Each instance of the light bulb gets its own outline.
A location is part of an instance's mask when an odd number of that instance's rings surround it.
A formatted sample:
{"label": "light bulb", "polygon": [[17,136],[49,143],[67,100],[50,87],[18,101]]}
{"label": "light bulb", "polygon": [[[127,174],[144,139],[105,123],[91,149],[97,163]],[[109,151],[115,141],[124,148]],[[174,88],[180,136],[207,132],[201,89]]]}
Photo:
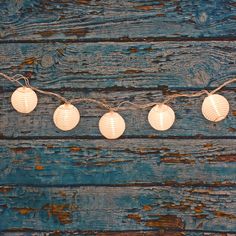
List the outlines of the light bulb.
{"label": "light bulb", "polygon": [[33,111],[37,105],[38,101],[38,99],[36,93],[30,88],[23,86],[18,88],[13,92],[13,93],[11,97],[11,103],[14,109],[19,112],[22,113],[29,113]]}
{"label": "light bulb", "polygon": [[206,119],[210,121],[217,122],[222,120],[225,119],[229,112],[229,104],[226,98],[221,95],[217,94],[212,94],[205,98],[202,105],[202,113]]}
{"label": "light bulb", "polygon": [[70,130],[76,127],[79,122],[80,118],[80,114],[78,110],[75,106],[71,104],[66,103],[64,104],[59,106],[55,111],[53,116],[53,120],[57,128],[62,129],[60,130],[66,131]]}
{"label": "light bulb", "polygon": [[125,127],[126,127],[124,119],[116,112],[112,111],[106,113],[100,118],[99,123],[99,129],[101,133],[105,138],[110,139],[116,139],[120,137],[123,133],[125,131]]}
{"label": "light bulb", "polygon": [[168,106],[164,104],[157,104],[151,109],[148,115],[148,120],[151,126],[155,129],[160,131],[164,131],[169,129],[173,124],[175,120],[175,114],[171,107]]}

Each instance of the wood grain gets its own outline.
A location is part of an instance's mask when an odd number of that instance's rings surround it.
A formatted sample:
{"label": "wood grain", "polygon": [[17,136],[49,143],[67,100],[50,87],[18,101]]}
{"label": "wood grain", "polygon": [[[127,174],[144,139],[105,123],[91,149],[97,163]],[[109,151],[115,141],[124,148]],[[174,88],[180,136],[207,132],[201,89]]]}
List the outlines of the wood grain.
{"label": "wood grain", "polygon": [[1,28],[0,39],[5,41],[30,40],[67,40],[71,39],[76,40],[116,40],[144,38],[184,38],[223,37],[235,37],[235,33],[236,23],[235,18],[236,14],[235,3],[233,0],[228,1],[222,0],[198,1],[179,0],[171,1],[137,1],[133,0],[123,1],[110,0],[94,1],[73,1],[69,0],[57,1],[39,1],[35,0],[7,1],[5,0],[0,2]]}
{"label": "wood grain", "polygon": [[[102,109],[95,104],[90,104],[82,103],[78,105],[81,115],[81,119],[78,127],[68,132],[61,131],[56,128],[52,121],[53,113],[59,104],[54,98],[43,96],[39,96],[39,103],[35,111],[27,115],[23,115],[16,112],[12,107],[10,103],[10,99],[11,93],[5,92],[0,95],[2,103],[0,111],[1,120],[0,127],[0,132],[1,138],[26,138],[30,139],[33,138],[38,139],[46,137],[59,138],[102,138],[98,128],[98,122],[100,117],[107,111]],[[172,106],[176,113],[176,121],[171,129],[164,132],[159,132],[153,129],[149,124],[147,118],[148,110],[137,110],[121,111],[120,113],[125,119],[127,127],[125,132],[122,138],[141,137],[157,138],[178,137],[191,137],[195,138],[206,137],[235,138],[236,133],[235,118],[235,114],[236,100],[234,91],[221,92],[229,101],[231,105],[231,110],[228,118],[221,122],[215,123],[207,121],[201,113],[201,105],[204,98],[181,99],[173,102]],[[78,96],[81,97],[87,97],[106,101],[113,106],[124,100],[129,100],[139,104],[156,101],[158,102],[163,101],[163,95],[159,90],[155,91],[132,91],[105,92],[87,92],[83,93],[82,91],[78,93],[69,91],[63,93],[66,97],[71,98]]]}
{"label": "wood grain", "polygon": [[195,140],[157,139],[128,139],[112,141],[102,140],[82,140],[78,139],[72,140],[46,140],[0,140],[0,184],[28,185],[33,186],[73,186],[88,185],[121,186],[153,186],[157,185],[172,186],[236,186],[235,170],[236,164],[236,140],[208,139]]}
{"label": "wood grain", "polygon": [[[55,99],[39,95],[39,104],[35,111],[28,115],[22,115],[15,112],[10,104],[10,95],[16,86],[0,78],[0,235],[108,235],[131,236],[137,235],[174,236],[236,236],[236,179],[235,174],[236,152],[235,125],[236,107],[235,84],[228,86],[221,93],[230,101],[231,109],[228,118],[220,123],[211,123],[205,120],[201,114],[201,105],[203,98],[175,100],[171,105],[176,112],[176,121],[172,129],[166,132],[155,132],[147,122],[147,111],[120,111],[126,122],[127,129],[121,139],[113,141],[105,140],[100,134],[98,128],[98,120],[105,111],[92,104],[77,104],[81,114],[81,120],[79,126],[71,132],[62,132],[56,129],[52,121],[53,112],[59,104]],[[21,73],[28,77],[32,85],[60,93],[68,98],[79,97],[87,97],[104,100],[115,106],[121,101],[128,100],[138,103],[162,101],[163,97],[174,92],[194,92],[203,88],[212,89],[227,80],[236,77],[235,47],[236,5],[234,0],[195,1],[181,0],[162,1],[128,0],[117,1],[113,0],[64,0],[60,1],[14,0],[10,1],[2,0],[0,4],[0,71],[10,75]]]}
{"label": "wood grain", "polygon": [[[224,41],[198,42],[191,41],[187,42],[158,42],[106,43],[37,43],[26,43],[0,44],[0,71],[10,75],[21,73],[29,77],[32,85],[37,86],[43,89],[54,89],[59,90],[72,89],[82,91],[89,89],[94,90],[104,90],[111,89],[115,90],[130,89],[161,89],[165,90],[172,89],[193,89],[210,88],[215,87],[227,80],[236,77],[236,64],[235,60],[236,56],[236,42],[230,42]],[[0,78],[0,88],[9,91],[16,87],[12,84]],[[233,84],[227,87],[236,87]]]}
{"label": "wood grain", "polygon": [[210,231],[199,231],[199,232],[195,230],[187,231],[176,231],[178,232],[171,230],[155,230],[135,231],[136,230],[121,232],[123,231],[80,231],[68,231],[61,231],[57,230],[53,231],[35,231],[23,230],[16,232],[18,231],[12,230],[14,231],[6,231],[2,232],[2,236],[23,236],[21,235],[28,236],[36,236],[34,235],[41,236],[53,236],[57,235],[59,236],[63,235],[67,236],[74,235],[87,235],[94,236],[92,235],[101,236],[235,236],[235,234],[233,233],[222,233]]}
{"label": "wood grain", "polygon": [[1,230],[21,229],[48,230],[112,230],[116,231],[135,230],[161,229],[180,230],[213,230],[219,232],[236,231],[235,201],[236,193],[235,188],[208,188],[200,187],[190,188],[186,187],[182,188],[162,187],[98,187],[62,188],[46,188],[10,187],[2,187],[0,193],[0,210],[2,219],[0,225]]}

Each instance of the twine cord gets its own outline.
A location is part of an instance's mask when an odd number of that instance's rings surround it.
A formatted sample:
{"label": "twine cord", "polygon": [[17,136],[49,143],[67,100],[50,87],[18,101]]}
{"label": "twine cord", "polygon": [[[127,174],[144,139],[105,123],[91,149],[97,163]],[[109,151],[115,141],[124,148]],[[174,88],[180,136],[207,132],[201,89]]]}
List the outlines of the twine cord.
{"label": "twine cord", "polygon": [[209,93],[212,94],[213,94],[220,90],[227,85],[231,83],[232,83],[236,82],[236,78],[234,78],[225,82],[214,90]]}
{"label": "twine cord", "polygon": [[174,99],[181,97],[189,97],[187,98],[195,97],[199,97],[203,95],[204,94],[210,95],[210,93],[206,90],[202,90],[200,91],[195,93],[189,94],[174,94],[167,97],[163,102],[163,103],[167,103]]}
{"label": "twine cord", "polygon": [[77,104],[81,102],[89,102],[94,103],[109,110],[112,110],[112,108],[107,104],[97,100],[89,98],[77,98],[69,100],[69,103],[73,104]]}

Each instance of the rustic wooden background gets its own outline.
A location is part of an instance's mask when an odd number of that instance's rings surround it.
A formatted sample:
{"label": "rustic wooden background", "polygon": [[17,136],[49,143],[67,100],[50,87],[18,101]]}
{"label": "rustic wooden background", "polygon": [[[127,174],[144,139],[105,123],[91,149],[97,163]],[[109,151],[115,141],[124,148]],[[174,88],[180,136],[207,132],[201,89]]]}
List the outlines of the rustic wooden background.
{"label": "rustic wooden background", "polygon": [[[221,91],[228,99],[231,105],[230,115],[227,119],[217,124],[206,121],[200,113],[203,98],[175,100],[172,105],[176,113],[177,119],[172,129],[166,132],[157,132],[151,128],[147,121],[147,111],[128,111],[120,112],[127,122],[127,129],[120,140],[108,141],[101,137],[98,130],[98,119],[105,112],[92,104],[78,104],[81,114],[81,121],[78,127],[70,132],[62,132],[56,129],[52,121],[52,114],[59,103],[54,98],[39,95],[39,103],[36,110],[28,115],[20,115],[11,107],[9,99],[16,86],[0,78],[0,119],[0,229],[3,235],[71,235],[163,235],[186,236],[214,235],[223,236],[236,235],[236,108],[235,83]],[[236,1],[232,0],[164,0],[155,1],[135,0],[62,0],[58,1],[16,0],[2,0],[0,4],[0,71],[10,75],[21,73],[29,77],[32,85],[58,92],[70,98],[81,96],[107,100],[114,105],[125,99],[137,102],[155,101],[174,92],[188,92],[197,91],[203,88],[212,89],[227,80],[236,76]]]}

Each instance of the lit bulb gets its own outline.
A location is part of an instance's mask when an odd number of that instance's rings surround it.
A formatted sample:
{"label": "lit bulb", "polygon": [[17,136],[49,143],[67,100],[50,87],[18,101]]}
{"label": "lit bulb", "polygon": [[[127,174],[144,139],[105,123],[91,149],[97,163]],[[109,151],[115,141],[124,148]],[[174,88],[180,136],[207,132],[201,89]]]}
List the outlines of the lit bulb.
{"label": "lit bulb", "polygon": [[116,139],[120,137],[123,133],[125,130],[125,122],[123,118],[117,112],[111,111],[107,113],[106,113],[100,118],[99,123],[99,129],[101,133],[105,138],[110,139]]}
{"label": "lit bulb", "polygon": [[205,118],[210,121],[217,122],[222,120],[225,119],[229,112],[229,104],[226,98],[218,94],[212,94],[214,95],[210,95],[204,99],[202,106],[202,112]]}
{"label": "lit bulb", "polygon": [[79,122],[80,118],[80,114],[77,108],[71,104],[69,104],[65,103],[65,104],[59,106],[55,111],[53,116],[53,120],[57,128],[62,129],[60,130],[66,131],[70,130],[76,127]]}
{"label": "lit bulb", "polygon": [[151,109],[148,115],[148,120],[151,126],[155,129],[160,131],[164,131],[169,129],[173,124],[175,120],[175,114],[171,107],[168,106],[164,104],[157,104]]}
{"label": "lit bulb", "polygon": [[36,93],[30,88],[24,86],[16,89],[13,93],[11,97],[11,103],[15,110],[21,113],[29,113],[33,111],[37,105],[38,99]]}

